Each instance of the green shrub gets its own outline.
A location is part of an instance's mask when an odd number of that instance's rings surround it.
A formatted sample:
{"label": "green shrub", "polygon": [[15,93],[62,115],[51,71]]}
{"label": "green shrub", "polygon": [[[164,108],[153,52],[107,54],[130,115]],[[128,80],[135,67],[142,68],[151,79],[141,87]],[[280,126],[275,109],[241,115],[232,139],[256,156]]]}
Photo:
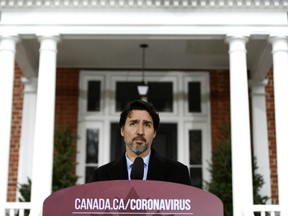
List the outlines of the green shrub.
{"label": "green shrub", "polygon": [[72,133],[70,129],[66,126],[61,126],[56,128],[54,136],[54,148],[53,171],[53,184],[52,188],[53,192],[57,191],[64,188],[75,185],[78,178],[75,174],[76,160],[75,161],[76,149],[75,142],[77,139],[76,135]]}
{"label": "green shrub", "polygon": [[[75,185],[78,178],[75,173],[76,162],[75,160],[76,150],[75,141],[77,140],[77,136],[66,126],[55,127],[54,138],[54,147],[53,170],[53,178],[52,191],[54,192],[61,189],[71,186]],[[31,185],[32,183],[30,179],[28,179],[28,183],[23,184],[19,184],[19,191],[21,195],[19,199],[20,202],[29,202],[31,195]]]}
{"label": "green shrub", "polygon": [[[231,147],[230,128],[224,128],[222,132],[222,138],[217,148],[213,149],[212,156],[212,163],[209,164],[209,169],[211,176],[211,181],[205,183],[205,188],[210,192],[214,194],[219,197],[222,201],[224,206],[224,216],[232,216],[233,214],[232,178],[232,170]],[[265,204],[269,198],[266,196],[260,196],[259,192],[263,185],[264,181],[262,176],[256,172],[257,168],[257,162],[255,156],[252,161],[253,183],[253,188],[254,204]]]}

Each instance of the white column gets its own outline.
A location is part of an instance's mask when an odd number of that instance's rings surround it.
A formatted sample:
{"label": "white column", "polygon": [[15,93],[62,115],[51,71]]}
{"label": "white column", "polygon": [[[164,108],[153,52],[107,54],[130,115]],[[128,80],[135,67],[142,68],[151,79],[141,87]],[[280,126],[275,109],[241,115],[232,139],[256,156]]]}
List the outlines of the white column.
{"label": "white column", "polygon": [[231,114],[231,134],[232,156],[232,173],[233,195],[233,216],[242,216],[244,212],[247,212],[247,209],[251,209],[253,202],[252,173],[251,150],[250,132],[249,111],[249,102],[246,57],[246,49],[245,45],[248,38],[239,36],[240,37],[228,37],[227,41],[229,44],[230,68],[230,92]]}
{"label": "white column", "polygon": [[31,216],[38,216],[42,209],[43,202],[46,197],[51,194],[52,182],[53,157],[54,141],[54,125],[55,103],[56,73],[56,66],[57,46],[58,38],[52,36],[40,37],[41,44],[40,49],[39,71],[38,80],[37,98],[36,107],[35,132],[34,138],[33,155],[32,183],[31,200],[33,207],[31,212]]}
{"label": "white column", "polygon": [[[5,202],[6,202],[7,198],[8,176],[9,170],[9,156],[10,144],[12,115],[13,89],[14,75],[15,57],[17,37],[11,37],[1,37],[0,40],[0,168],[1,172],[0,181],[0,205]],[[0,207],[0,211],[2,210]]]}
{"label": "white column", "polygon": [[271,197],[271,187],[270,172],[269,151],[268,134],[266,104],[266,95],[265,88],[268,82],[267,80],[258,81],[256,80],[250,80],[251,98],[252,123],[253,131],[253,149],[257,164],[258,168],[256,172],[263,176],[264,184],[259,192],[262,196],[266,196]]}
{"label": "white column", "polygon": [[278,189],[279,203],[281,206],[283,212],[281,215],[288,216],[288,167],[287,169],[288,161],[288,102],[288,43],[286,37],[271,37],[273,60],[274,86],[275,110],[276,139],[277,151],[277,157]]}
{"label": "white column", "polygon": [[25,86],[24,89],[23,103],[22,128],[20,144],[19,164],[18,169],[18,181],[20,184],[27,183],[27,179],[32,177],[32,172],[33,142],[34,138],[35,118],[36,101],[37,85],[37,78],[27,78],[23,77],[22,80]]}

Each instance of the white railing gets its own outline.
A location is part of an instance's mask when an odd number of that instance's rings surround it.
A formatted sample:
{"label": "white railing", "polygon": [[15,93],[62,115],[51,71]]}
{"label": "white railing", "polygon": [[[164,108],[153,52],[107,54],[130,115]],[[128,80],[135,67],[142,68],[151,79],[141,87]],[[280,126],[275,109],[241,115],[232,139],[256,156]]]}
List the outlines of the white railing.
{"label": "white railing", "polygon": [[29,202],[6,202],[8,203],[4,203],[4,208],[5,216],[25,216],[25,210],[28,211],[32,210],[31,209],[31,203]]}
{"label": "white railing", "polygon": [[254,214],[256,213],[260,213],[260,216],[268,216],[266,215],[273,216],[280,216],[281,214],[281,209],[279,205],[253,205],[252,210]]}
{"label": "white railing", "polygon": [[[5,215],[6,216],[25,216],[25,210],[31,211],[31,206],[32,206],[30,202],[6,202],[8,203],[4,203]],[[253,205],[252,210],[253,214],[258,213],[260,213],[260,216],[268,216],[266,215],[273,216],[280,216],[281,214],[281,209],[279,205]],[[249,211],[244,211],[247,212]]]}

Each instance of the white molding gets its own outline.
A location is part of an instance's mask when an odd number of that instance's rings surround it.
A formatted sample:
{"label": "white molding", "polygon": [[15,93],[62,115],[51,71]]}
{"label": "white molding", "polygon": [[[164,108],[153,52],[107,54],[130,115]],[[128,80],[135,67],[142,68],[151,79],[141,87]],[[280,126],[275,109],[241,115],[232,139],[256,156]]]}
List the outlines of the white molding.
{"label": "white molding", "polygon": [[74,8],[109,8],[109,9],[113,8],[117,9],[122,8],[131,8],[135,9],[148,8],[173,8],[181,9],[185,8],[194,9],[221,9],[225,8],[230,9],[259,9],[263,10],[270,9],[282,9],[287,10],[288,6],[288,0],[245,0],[247,1],[239,0],[0,0],[0,7],[5,9],[6,8],[12,9],[36,8],[45,9],[50,8],[54,9],[59,8],[65,8],[69,9]]}

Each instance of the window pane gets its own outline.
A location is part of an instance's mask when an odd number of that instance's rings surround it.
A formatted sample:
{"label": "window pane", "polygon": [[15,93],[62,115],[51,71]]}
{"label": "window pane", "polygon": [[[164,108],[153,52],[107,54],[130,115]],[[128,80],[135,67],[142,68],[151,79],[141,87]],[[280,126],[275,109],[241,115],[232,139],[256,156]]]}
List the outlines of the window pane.
{"label": "window pane", "polygon": [[149,87],[148,96],[148,101],[152,103],[155,107],[158,112],[173,112],[173,83],[171,82],[150,82],[148,83]]}
{"label": "window pane", "polygon": [[137,88],[137,85],[141,84],[140,83],[140,82],[117,82],[116,85],[116,111],[122,111],[127,103],[131,101],[136,99],[140,99]]}
{"label": "window pane", "polygon": [[195,187],[202,188],[202,168],[190,168],[191,184],[191,185]]}
{"label": "window pane", "polygon": [[92,182],[93,178],[93,174],[96,167],[86,167],[85,172],[85,183],[87,183]]}
{"label": "window pane", "polygon": [[188,96],[189,108],[189,112],[201,112],[201,87],[200,82],[189,82],[188,85]]}
{"label": "window pane", "polygon": [[120,133],[119,123],[118,122],[116,123],[111,123],[110,140],[111,140],[110,151],[110,159],[113,160],[119,157],[125,150],[125,144],[123,143],[123,139]]}
{"label": "window pane", "polygon": [[88,84],[87,105],[87,111],[100,111],[100,81],[89,81]]}
{"label": "window pane", "polygon": [[98,163],[98,155],[99,137],[99,129],[87,129],[86,134],[86,163]]}
{"label": "window pane", "polygon": [[[148,84],[149,88],[147,97],[149,102],[151,102],[155,107],[158,112],[172,112],[173,110],[173,83],[171,82],[149,82]],[[137,85],[142,84],[139,82],[117,82],[116,85],[116,111],[122,111],[127,103],[132,100],[136,99],[140,99],[137,88]]]}
{"label": "window pane", "polygon": [[190,157],[190,165],[201,165],[202,163],[202,131],[200,130],[190,130],[189,133],[189,139]]}

